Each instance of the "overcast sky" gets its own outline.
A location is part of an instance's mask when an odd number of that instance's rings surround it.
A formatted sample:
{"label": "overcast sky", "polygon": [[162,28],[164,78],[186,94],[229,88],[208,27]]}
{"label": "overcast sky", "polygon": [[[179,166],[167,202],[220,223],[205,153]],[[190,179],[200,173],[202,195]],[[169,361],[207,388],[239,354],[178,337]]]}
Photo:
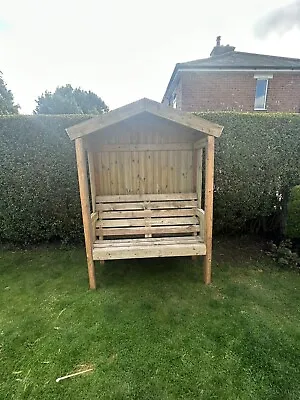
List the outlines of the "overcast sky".
{"label": "overcast sky", "polygon": [[287,4],[287,0],[252,0],[247,2],[235,0],[205,0],[151,0],[147,1],[139,0],[50,0],[0,0],[0,69],[8,86],[14,93],[16,102],[20,104],[22,113],[31,113],[35,106],[34,100],[45,90],[55,91],[56,86],[68,83],[96,92],[112,109],[143,97],[148,97],[160,102],[176,62],[181,62],[208,57],[218,35],[222,35],[222,44],[230,44],[236,46],[236,50],[300,58],[300,31],[295,27],[288,31],[271,32],[265,37],[255,37],[254,26],[259,20],[276,8]]}

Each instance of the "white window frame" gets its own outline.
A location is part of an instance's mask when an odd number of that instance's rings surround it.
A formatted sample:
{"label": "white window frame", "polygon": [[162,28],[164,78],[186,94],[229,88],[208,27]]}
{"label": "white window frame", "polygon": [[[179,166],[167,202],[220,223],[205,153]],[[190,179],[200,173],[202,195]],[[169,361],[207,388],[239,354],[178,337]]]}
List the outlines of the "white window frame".
{"label": "white window frame", "polygon": [[[255,96],[254,101],[254,111],[264,111],[266,110],[268,90],[269,84],[269,79],[273,79],[273,75],[271,74],[265,75],[261,75],[255,74],[254,77],[256,80]],[[256,98],[257,82],[257,81],[264,80],[266,81],[266,86],[264,98],[264,106],[262,107],[255,107]]]}

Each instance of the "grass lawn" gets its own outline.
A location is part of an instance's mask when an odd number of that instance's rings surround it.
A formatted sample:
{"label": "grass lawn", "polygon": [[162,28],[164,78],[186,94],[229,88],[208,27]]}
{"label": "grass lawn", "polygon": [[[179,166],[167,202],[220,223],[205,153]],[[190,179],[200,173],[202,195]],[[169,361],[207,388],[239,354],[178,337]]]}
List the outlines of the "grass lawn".
{"label": "grass lawn", "polygon": [[[214,282],[209,288],[202,284],[202,265],[187,258],[136,260],[109,262],[102,266],[97,265],[98,291],[87,291],[87,276],[84,249],[39,249],[24,251],[0,250],[0,399],[73,399],[135,399],[139,400],[190,399],[278,399],[287,400],[300,398],[300,275],[293,271],[281,270],[262,254],[257,245],[244,242],[215,240]],[[55,383],[56,378],[90,365],[94,367],[93,372]]]}

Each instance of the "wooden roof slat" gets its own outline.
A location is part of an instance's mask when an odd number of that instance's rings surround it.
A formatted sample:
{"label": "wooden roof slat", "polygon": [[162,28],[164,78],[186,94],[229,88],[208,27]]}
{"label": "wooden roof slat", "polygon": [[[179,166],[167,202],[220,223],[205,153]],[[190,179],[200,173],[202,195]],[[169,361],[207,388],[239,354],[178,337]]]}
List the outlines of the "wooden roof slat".
{"label": "wooden roof slat", "polygon": [[87,135],[105,128],[109,126],[120,122],[136,115],[146,112],[161,118],[169,120],[178,124],[212,136],[218,137],[222,134],[223,127],[199,117],[193,114],[177,110],[165,105],[149,99],[145,98],[114,110],[78,124],[66,129],[66,130],[71,140]]}

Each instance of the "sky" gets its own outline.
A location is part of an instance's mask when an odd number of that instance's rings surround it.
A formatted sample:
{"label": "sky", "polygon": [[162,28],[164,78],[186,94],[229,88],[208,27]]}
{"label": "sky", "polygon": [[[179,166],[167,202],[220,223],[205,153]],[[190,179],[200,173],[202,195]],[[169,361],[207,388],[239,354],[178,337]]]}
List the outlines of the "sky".
{"label": "sky", "polygon": [[253,0],[249,1],[231,0],[224,1],[218,0],[205,1],[201,0],[153,0],[149,1],[139,0],[42,0],[0,0],[0,70],[8,87],[14,94],[16,103],[20,104],[22,113],[31,114],[35,106],[35,99],[46,90],[54,91],[56,87],[69,83],[73,86],[93,91],[102,98],[111,109],[121,106],[145,96],[160,102],[176,63],[208,57],[218,35],[222,35],[222,44],[236,45],[236,50],[250,52],[300,58],[300,30],[296,25],[290,24],[281,29],[260,29],[268,17],[276,9],[287,5],[287,0]]}

